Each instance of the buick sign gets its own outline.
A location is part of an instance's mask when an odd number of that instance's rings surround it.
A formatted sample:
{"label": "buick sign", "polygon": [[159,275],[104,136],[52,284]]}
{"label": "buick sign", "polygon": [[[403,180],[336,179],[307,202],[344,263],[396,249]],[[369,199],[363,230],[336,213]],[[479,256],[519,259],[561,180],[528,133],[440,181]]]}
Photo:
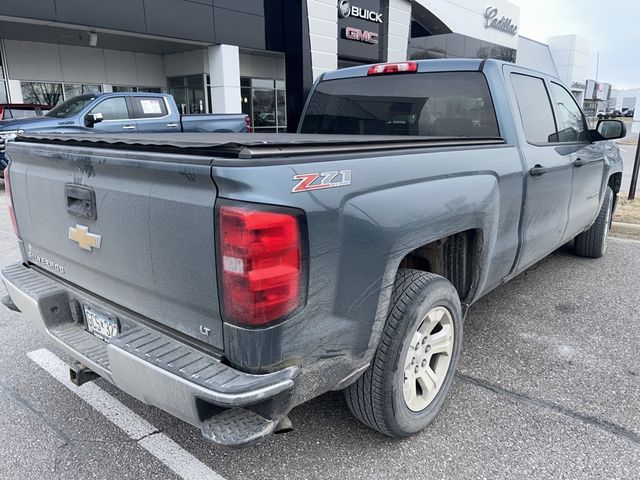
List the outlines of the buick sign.
{"label": "buick sign", "polygon": [[352,6],[348,0],[341,0],[338,4],[338,14],[340,18],[344,18],[351,17],[358,18],[369,21],[377,23],[383,23],[382,17],[382,13],[376,12],[369,10],[353,5]]}
{"label": "buick sign", "polygon": [[338,7],[339,11],[339,17],[342,18],[348,17],[350,14],[351,8],[350,4],[348,0],[341,0],[339,3]]}

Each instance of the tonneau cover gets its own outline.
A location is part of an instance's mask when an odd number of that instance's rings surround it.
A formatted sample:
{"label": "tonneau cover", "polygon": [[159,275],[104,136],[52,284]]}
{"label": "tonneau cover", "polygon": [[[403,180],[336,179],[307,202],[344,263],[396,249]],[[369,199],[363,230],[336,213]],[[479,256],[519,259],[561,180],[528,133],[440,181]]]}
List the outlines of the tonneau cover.
{"label": "tonneau cover", "polygon": [[499,144],[505,141],[499,137],[472,138],[468,137],[434,137],[400,136],[292,134],[218,133],[150,133],[148,134],[109,134],[95,135],[53,134],[27,134],[18,136],[15,141],[22,142],[63,144],[73,146],[96,147],[152,151],[237,158],[255,158],[267,156],[283,156],[305,154],[310,155],[353,151],[374,150],[479,144]]}

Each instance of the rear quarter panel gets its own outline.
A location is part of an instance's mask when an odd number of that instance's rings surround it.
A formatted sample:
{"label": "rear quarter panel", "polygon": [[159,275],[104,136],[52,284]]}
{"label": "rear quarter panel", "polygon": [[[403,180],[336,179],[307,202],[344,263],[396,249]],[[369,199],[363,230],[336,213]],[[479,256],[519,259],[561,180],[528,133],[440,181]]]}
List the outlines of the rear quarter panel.
{"label": "rear quarter panel", "polygon": [[[300,313],[281,324],[265,330],[247,330],[225,325],[225,353],[233,363],[247,369],[268,369],[287,362],[299,363],[306,367],[302,398],[309,398],[335,386],[337,379],[368,363],[380,338],[398,265],[406,254],[427,243],[463,230],[478,229],[483,233],[481,269],[475,288],[475,297],[499,284],[512,268],[517,248],[522,186],[521,164],[515,147],[507,145],[496,147],[453,148],[359,156],[346,158],[287,159],[287,165],[253,166],[213,166],[213,175],[221,197],[269,204],[293,206],[305,211],[307,220],[309,255],[309,280],[307,305]],[[296,174],[345,170],[352,170],[352,182],[349,186],[292,194]]]}

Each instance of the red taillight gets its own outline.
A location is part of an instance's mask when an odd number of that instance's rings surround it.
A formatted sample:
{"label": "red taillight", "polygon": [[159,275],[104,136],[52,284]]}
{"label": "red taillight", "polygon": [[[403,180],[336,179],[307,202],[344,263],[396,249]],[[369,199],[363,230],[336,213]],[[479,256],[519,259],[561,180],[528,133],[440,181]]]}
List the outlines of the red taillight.
{"label": "red taillight", "polygon": [[416,72],[418,67],[417,62],[398,62],[400,63],[395,63],[379,64],[371,66],[368,71],[368,75],[390,74],[393,73],[407,73]]}
{"label": "red taillight", "polygon": [[222,205],[219,210],[219,220],[218,224],[223,318],[226,322],[241,326],[256,327],[263,326],[285,318],[301,306],[304,300],[303,287],[302,249],[300,227],[298,215],[271,211],[257,210],[246,207]]}
{"label": "red taillight", "polygon": [[10,220],[12,225],[13,230],[15,235],[19,238],[19,231],[17,225],[13,203],[10,182],[10,164],[4,169],[4,179],[5,189],[9,211]]}
{"label": "red taillight", "polygon": [[249,116],[247,115],[245,115],[245,122],[246,130],[248,133],[252,133],[251,120]]}

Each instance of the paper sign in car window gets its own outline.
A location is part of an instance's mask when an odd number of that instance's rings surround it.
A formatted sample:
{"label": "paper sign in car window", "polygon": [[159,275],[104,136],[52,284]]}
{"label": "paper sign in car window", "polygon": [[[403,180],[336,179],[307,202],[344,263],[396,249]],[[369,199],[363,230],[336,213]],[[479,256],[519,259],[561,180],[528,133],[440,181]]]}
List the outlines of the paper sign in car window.
{"label": "paper sign in car window", "polygon": [[161,114],[162,112],[160,101],[156,99],[143,99],[140,100],[142,108],[144,114]]}

